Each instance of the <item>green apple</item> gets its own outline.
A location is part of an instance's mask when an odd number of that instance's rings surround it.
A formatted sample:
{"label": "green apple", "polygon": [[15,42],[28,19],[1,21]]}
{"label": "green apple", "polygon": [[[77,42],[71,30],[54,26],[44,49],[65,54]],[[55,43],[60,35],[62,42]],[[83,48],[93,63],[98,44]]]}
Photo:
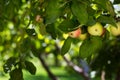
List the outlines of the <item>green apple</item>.
{"label": "green apple", "polygon": [[89,27],[87,29],[89,34],[95,36],[101,36],[103,33],[104,32],[103,27],[101,24],[102,23],[97,22],[97,23],[91,26],[87,26]]}
{"label": "green apple", "polygon": [[120,34],[120,22],[118,22],[116,23],[117,27],[116,27],[112,25],[110,25],[110,31],[113,36],[119,36]]}
{"label": "green apple", "polygon": [[68,33],[70,37],[74,38],[78,38],[80,36],[81,32],[81,28],[79,28],[74,31]]}
{"label": "green apple", "polygon": [[85,40],[87,38],[88,34],[86,33],[82,33],[84,34],[80,34],[79,39],[81,40]]}

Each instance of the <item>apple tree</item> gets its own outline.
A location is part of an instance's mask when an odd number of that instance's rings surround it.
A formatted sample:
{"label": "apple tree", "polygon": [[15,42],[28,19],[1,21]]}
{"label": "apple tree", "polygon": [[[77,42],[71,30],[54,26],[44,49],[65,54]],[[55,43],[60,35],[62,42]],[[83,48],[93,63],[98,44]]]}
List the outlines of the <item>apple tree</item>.
{"label": "apple tree", "polygon": [[[4,66],[3,67],[4,72],[10,74],[10,80],[23,80],[23,74],[22,70],[24,69],[28,71],[34,76],[36,72],[36,68],[34,65],[29,59],[33,58],[33,56],[38,58],[47,72],[49,76],[52,80],[57,80],[58,78],[50,71],[49,66],[47,66],[45,62],[46,58],[46,55],[53,54],[55,58],[54,60],[57,65],[61,65],[56,63],[60,62],[57,56],[61,56],[68,65],[67,66],[71,67],[75,71],[82,75],[85,80],[95,79],[104,80],[104,79],[109,80],[119,80],[120,78],[120,21],[120,6],[119,8],[120,0],[0,0],[0,62],[1,62],[0,66]],[[90,74],[94,71],[96,73],[93,79]],[[67,59],[69,54],[70,60]]]}

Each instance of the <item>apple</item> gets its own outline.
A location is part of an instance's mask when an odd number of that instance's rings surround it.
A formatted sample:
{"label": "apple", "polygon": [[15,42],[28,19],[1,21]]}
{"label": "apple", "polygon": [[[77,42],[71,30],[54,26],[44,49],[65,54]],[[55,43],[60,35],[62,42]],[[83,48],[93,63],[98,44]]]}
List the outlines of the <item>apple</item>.
{"label": "apple", "polygon": [[116,27],[112,25],[110,25],[110,31],[113,36],[119,36],[120,34],[120,22],[118,22],[116,23],[117,27]]}
{"label": "apple", "polygon": [[78,38],[80,36],[81,32],[81,28],[79,28],[74,31],[68,33],[70,37],[74,38]]}
{"label": "apple", "polygon": [[86,39],[88,34],[86,33],[82,33],[82,29],[80,28],[77,29],[77,30],[70,32],[69,31],[69,36],[73,38],[77,38],[81,40],[85,40]]}
{"label": "apple", "polygon": [[79,39],[81,40],[85,40],[87,38],[88,34],[86,33],[82,33],[81,35],[80,33]]}
{"label": "apple", "polygon": [[36,15],[35,21],[41,23],[43,22],[43,17],[42,19],[41,15]]}
{"label": "apple", "polygon": [[96,22],[97,23],[91,26],[90,27],[89,25],[87,29],[89,34],[95,36],[101,36],[103,34],[104,30],[102,25],[100,24],[102,23]]}

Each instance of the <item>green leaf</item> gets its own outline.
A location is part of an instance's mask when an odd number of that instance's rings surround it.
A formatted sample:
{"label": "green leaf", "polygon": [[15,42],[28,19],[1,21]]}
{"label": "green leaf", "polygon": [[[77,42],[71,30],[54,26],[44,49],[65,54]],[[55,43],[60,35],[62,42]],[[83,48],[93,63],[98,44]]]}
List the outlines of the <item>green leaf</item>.
{"label": "green leaf", "polygon": [[114,4],[120,4],[120,0],[114,0]]}
{"label": "green leaf", "polygon": [[4,72],[6,73],[10,71],[11,71],[12,67],[16,64],[16,58],[14,57],[10,57],[3,66]]}
{"label": "green leaf", "polygon": [[95,2],[99,7],[100,8],[107,10],[106,3],[107,5],[108,0],[94,0],[94,4]]}
{"label": "green leaf", "polygon": [[68,37],[64,42],[64,43],[61,49],[61,55],[65,55],[69,50],[71,46],[72,40],[72,38]]}
{"label": "green leaf", "polygon": [[87,25],[90,26],[94,25],[96,22],[93,16],[89,16],[88,20]]}
{"label": "green leaf", "polygon": [[33,29],[26,29],[27,34],[30,36],[35,35],[35,30]]}
{"label": "green leaf", "polygon": [[0,22],[0,26],[1,24],[0,28],[0,32],[2,32],[4,30],[4,26],[1,20]]}
{"label": "green leaf", "polygon": [[47,34],[46,30],[46,26],[44,24],[40,24],[39,28],[40,32],[42,35],[46,35]]}
{"label": "green leaf", "polygon": [[28,37],[24,39],[23,39],[22,43],[20,45],[19,50],[23,53],[29,52],[27,51],[30,50],[31,43],[31,39]]}
{"label": "green leaf", "polygon": [[60,16],[61,12],[61,5],[59,1],[60,0],[49,0],[48,3],[47,7],[46,8],[46,13],[45,22],[46,24],[50,24],[56,21],[56,19]]}
{"label": "green leaf", "polygon": [[33,75],[35,75],[36,71],[36,68],[32,62],[26,61],[25,60],[26,70],[27,70]]}
{"label": "green leaf", "polygon": [[56,29],[54,25],[55,24],[50,24],[46,26],[46,32],[50,33],[53,39],[56,39],[57,35],[56,33]]}
{"label": "green leaf", "polygon": [[97,18],[97,21],[102,23],[109,24],[116,26],[117,26],[116,23],[116,22],[113,17],[105,16],[101,16]]}
{"label": "green leaf", "polygon": [[106,5],[107,9],[112,17],[114,17],[116,15],[114,10],[113,3],[112,5],[111,1],[107,1]]}
{"label": "green leaf", "polygon": [[22,69],[19,68],[18,70],[17,68],[15,69],[14,70],[10,72],[10,79],[8,80],[24,80],[23,77]]}
{"label": "green leaf", "polygon": [[80,2],[76,1],[73,1],[72,5],[71,3],[71,9],[73,13],[73,15],[77,17],[78,21],[82,24],[86,24],[88,20],[87,6],[87,4]]}
{"label": "green leaf", "polygon": [[92,36],[91,38],[90,36],[90,39],[85,40],[80,47],[79,53],[81,58],[86,58],[92,55],[93,54],[97,53],[97,51],[98,53],[102,46],[102,39],[100,37],[96,36]]}
{"label": "green leaf", "polygon": [[58,27],[59,29],[65,33],[67,33],[75,29],[78,25],[77,21],[69,20],[64,20]]}
{"label": "green leaf", "polygon": [[110,34],[108,30],[106,30],[104,36],[103,40],[104,42],[108,42],[109,38],[110,38]]}
{"label": "green leaf", "polygon": [[97,12],[90,6],[89,7],[88,5],[87,10],[89,16],[95,16],[93,15]]}

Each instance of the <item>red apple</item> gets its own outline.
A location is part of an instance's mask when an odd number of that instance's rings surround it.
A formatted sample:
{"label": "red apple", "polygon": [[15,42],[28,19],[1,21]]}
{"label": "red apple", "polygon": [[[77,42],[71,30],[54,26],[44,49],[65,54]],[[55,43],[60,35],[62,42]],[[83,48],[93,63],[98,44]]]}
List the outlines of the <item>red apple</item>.
{"label": "red apple", "polygon": [[74,31],[68,33],[70,37],[74,38],[78,38],[80,36],[81,32],[81,28],[79,28]]}

